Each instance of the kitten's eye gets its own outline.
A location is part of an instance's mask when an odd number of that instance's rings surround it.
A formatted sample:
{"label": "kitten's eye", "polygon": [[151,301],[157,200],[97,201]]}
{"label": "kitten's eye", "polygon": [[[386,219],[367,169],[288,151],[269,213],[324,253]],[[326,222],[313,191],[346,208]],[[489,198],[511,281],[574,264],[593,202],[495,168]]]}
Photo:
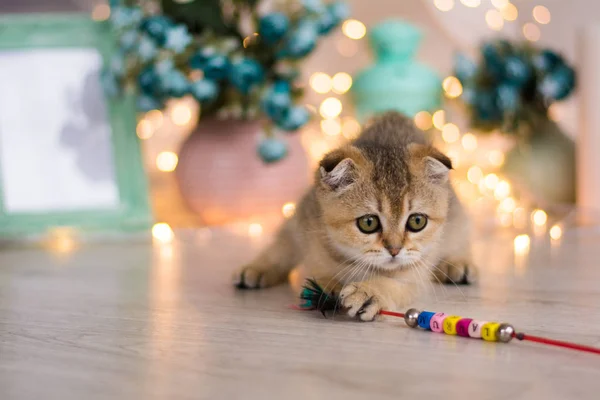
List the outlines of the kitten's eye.
{"label": "kitten's eye", "polygon": [[369,234],[377,232],[380,228],[380,221],[378,217],[374,215],[365,215],[357,219],[357,225],[359,229],[362,233]]}
{"label": "kitten's eye", "polygon": [[406,227],[409,231],[414,232],[418,232],[424,229],[427,224],[428,219],[426,215],[420,214],[414,214],[410,215],[406,225]]}

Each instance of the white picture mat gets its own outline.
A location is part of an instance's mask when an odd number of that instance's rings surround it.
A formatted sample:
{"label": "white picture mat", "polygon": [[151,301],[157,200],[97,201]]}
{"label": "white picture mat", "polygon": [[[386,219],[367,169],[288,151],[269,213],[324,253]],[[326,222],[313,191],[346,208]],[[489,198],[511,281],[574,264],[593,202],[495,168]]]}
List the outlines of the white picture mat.
{"label": "white picture mat", "polygon": [[4,206],[7,213],[79,211],[94,209],[116,209],[119,203],[119,195],[116,181],[110,127],[99,78],[102,61],[100,54],[94,49],[44,49],[9,51],[0,51],[0,167]]}

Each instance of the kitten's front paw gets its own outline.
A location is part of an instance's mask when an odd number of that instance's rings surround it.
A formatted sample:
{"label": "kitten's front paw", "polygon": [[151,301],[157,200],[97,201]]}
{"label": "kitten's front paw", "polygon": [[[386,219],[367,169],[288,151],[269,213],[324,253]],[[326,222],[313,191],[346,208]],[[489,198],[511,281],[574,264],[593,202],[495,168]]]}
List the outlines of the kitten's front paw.
{"label": "kitten's front paw", "polygon": [[471,284],[477,282],[478,270],[474,265],[468,262],[459,260],[451,260],[447,261],[443,261],[433,270],[434,277],[439,283],[462,285]]}
{"label": "kitten's front paw", "polygon": [[347,313],[350,317],[354,317],[358,316],[359,319],[365,321],[373,321],[382,309],[389,309],[389,302],[376,287],[364,282],[359,283],[352,283],[347,285],[341,290],[340,295],[341,303],[343,307],[348,309]]}
{"label": "kitten's front paw", "polygon": [[238,289],[255,289],[264,288],[276,285],[282,282],[286,278],[274,268],[265,268],[252,265],[246,265],[235,271],[232,277],[232,282]]}

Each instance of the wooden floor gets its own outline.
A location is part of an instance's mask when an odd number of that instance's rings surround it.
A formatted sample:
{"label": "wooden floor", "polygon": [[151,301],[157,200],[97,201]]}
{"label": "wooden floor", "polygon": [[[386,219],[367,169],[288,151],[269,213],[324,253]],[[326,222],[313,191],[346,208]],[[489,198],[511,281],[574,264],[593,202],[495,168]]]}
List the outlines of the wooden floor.
{"label": "wooden floor", "polygon": [[[325,319],[316,313],[291,310],[288,306],[296,301],[288,286],[264,291],[237,292],[229,285],[230,271],[258,251],[265,241],[223,233],[181,231],[172,246],[154,246],[143,242],[87,246],[55,253],[44,250],[10,249],[0,250],[0,400],[45,399],[245,399],[436,399],[598,399],[600,395],[600,356],[517,342],[495,344],[408,329],[402,321],[389,319],[379,323],[360,323],[339,318]],[[434,295],[414,306],[483,319],[507,320],[526,332],[600,346],[600,232],[567,230],[560,245],[551,246],[545,239],[532,239],[530,256],[513,256],[512,236],[489,237],[476,243],[476,258],[484,268],[479,287],[463,288],[436,286]]]}

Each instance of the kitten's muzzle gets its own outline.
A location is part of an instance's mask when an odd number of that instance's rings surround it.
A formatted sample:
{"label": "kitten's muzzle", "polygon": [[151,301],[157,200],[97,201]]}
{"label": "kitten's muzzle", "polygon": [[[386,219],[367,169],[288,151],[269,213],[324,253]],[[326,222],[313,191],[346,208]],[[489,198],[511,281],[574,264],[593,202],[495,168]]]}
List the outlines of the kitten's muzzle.
{"label": "kitten's muzzle", "polygon": [[401,249],[400,247],[392,247],[386,246],[387,251],[389,252],[392,257],[395,257],[400,253]]}

